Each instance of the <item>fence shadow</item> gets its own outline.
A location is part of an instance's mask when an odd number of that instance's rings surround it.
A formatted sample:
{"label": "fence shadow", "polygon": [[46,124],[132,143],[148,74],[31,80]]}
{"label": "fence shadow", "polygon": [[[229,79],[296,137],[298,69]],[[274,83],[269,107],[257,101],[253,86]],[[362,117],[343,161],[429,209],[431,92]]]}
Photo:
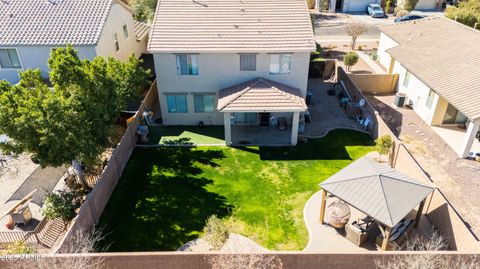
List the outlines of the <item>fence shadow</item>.
{"label": "fence shadow", "polygon": [[133,154],[103,214],[99,225],[106,232],[106,239],[99,244],[103,246],[111,244],[109,251],[146,251],[175,250],[187,242],[196,238],[204,226],[207,218],[214,214],[220,217],[228,215],[231,208],[224,197],[212,192],[207,191],[206,187],[214,182],[199,175],[204,172],[195,163],[211,166],[217,166],[216,160],[224,158],[223,152],[219,150],[197,150],[193,147],[161,147],[153,149],[137,149]]}

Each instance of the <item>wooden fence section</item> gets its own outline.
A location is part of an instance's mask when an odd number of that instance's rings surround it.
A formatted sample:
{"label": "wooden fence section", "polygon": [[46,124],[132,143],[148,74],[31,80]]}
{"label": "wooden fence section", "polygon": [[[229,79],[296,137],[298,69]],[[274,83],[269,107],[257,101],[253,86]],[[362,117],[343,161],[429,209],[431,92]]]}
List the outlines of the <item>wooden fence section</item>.
{"label": "wooden fence section", "polygon": [[137,128],[140,124],[142,115],[146,110],[151,110],[157,102],[158,97],[156,80],[154,81],[137,112],[133,121],[128,126],[118,145],[113,152],[107,164],[104,168],[100,176],[96,185],[88,195],[86,200],[83,204],[77,217],[72,222],[64,238],[55,252],[61,253],[66,249],[68,242],[74,238],[80,233],[92,233],[102,214],[117,183],[121,176],[136,145],[137,138],[136,133]]}
{"label": "wooden fence section", "polygon": [[370,95],[393,95],[396,91],[398,80],[398,74],[349,74],[349,76],[353,81],[358,88],[365,94]]}

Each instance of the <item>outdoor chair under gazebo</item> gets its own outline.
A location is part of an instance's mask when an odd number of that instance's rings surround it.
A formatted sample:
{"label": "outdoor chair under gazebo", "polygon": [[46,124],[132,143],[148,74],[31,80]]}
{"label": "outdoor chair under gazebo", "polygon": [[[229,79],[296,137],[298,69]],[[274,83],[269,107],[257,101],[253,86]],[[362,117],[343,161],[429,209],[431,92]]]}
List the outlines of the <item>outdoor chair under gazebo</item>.
{"label": "outdoor chair under gazebo", "polygon": [[[415,179],[411,178],[384,164],[378,163],[364,157],[352,163],[329,178],[319,185],[323,188],[320,216],[320,222],[324,223],[325,218],[327,194],[329,193],[344,202],[368,216],[370,220],[374,220],[378,225],[381,231],[381,235],[377,239],[377,243],[381,251],[391,247],[392,240],[401,238],[402,234],[413,228],[417,228],[425,203],[426,198],[434,191],[434,188]],[[406,217],[418,206],[418,209],[414,220],[410,220]]]}

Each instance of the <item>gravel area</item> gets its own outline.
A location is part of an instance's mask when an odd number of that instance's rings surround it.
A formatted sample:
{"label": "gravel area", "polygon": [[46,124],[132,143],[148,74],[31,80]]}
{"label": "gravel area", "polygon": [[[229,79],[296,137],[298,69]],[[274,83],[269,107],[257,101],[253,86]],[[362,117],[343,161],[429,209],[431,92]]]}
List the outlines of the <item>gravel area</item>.
{"label": "gravel area", "polygon": [[435,133],[430,126],[426,125],[421,119],[413,110],[405,108],[395,108],[393,105],[394,96],[372,97],[370,101],[393,132],[405,145],[411,152],[419,163],[435,183],[461,215],[479,238],[480,232],[480,195],[478,191],[480,188],[480,163],[460,158],[449,145],[442,140],[442,138]]}

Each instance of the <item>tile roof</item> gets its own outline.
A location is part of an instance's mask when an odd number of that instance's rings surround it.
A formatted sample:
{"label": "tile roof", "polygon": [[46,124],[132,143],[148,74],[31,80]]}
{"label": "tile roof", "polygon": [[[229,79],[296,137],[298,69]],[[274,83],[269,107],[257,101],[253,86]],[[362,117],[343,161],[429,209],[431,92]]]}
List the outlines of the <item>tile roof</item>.
{"label": "tile roof", "polygon": [[480,70],[479,66],[480,60],[479,46],[480,42],[480,32],[449,19],[441,17],[431,17],[429,18],[382,26],[380,30],[400,45],[387,50],[389,54],[425,84],[472,120],[480,117]]}
{"label": "tile roof", "polygon": [[150,25],[138,21],[134,21],[134,24],[136,36],[137,41],[141,41],[142,40],[149,34],[150,30]]}
{"label": "tile roof", "polygon": [[148,48],[150,52],[284,52],[315,51],[314,37],[309,14],[305,0],[170,0],[159,0]]}
{"label": "tile roof", "polygon": [[68,44],[77,45],[96,45],[111,7],[116,0],[0,0],[0,46],[35,45],[64,45]]}
{"label": "tile roof", "polygon": [[261,78],[257,78],[220,91],[217,109],[221,112],[282,112],[305,111],[307,110],[305,100],[301,95],[301,90],[269,80]]}
{"label": "tile roof", "polygon": [[384,224],[390,227],[392,227],[408,214],[435,189],[431,186],[424,184],[419,181],[409,177],[386,165],[375,162],[365,157],[355,161],[320,184],[323,189]]}

